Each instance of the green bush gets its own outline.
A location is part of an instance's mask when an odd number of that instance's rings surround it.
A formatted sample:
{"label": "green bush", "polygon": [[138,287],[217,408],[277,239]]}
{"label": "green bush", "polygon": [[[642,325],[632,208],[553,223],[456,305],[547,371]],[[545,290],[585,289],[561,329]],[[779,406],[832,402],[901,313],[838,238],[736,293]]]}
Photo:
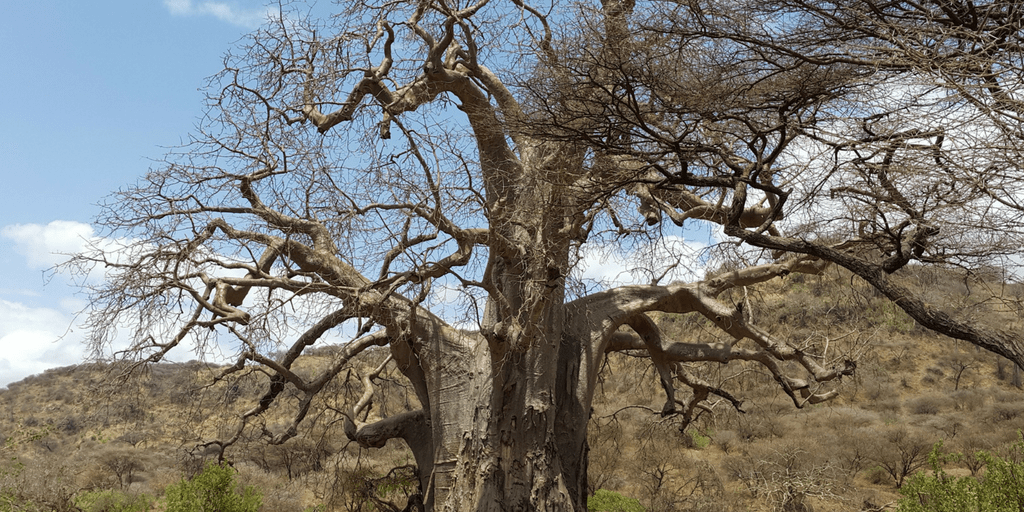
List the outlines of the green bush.
{"label": "green bush", "polygon": [[940,442],[934,446],[929,458],[932,474],[920,473],[913,475],[900,492],[903,496],[898,503],[898,512],[956,512],[965,511],[988,512],[1017,512],[1024,509],[1024,457],[1024,434],[1019,441],[1012,445],[1009,458],[1005,459],[983,452],[978,452],[977,457],[985,463],[985,474],[979,479],[972,477],[951,477],[944,472],[941,466],[945,461],[959,458],[960,454],[942,455]]}
{"label": "green bush", "polygon": [[710,437],[695,430],[691,430],[684,434],[690,437],[687,439],[689,447],[699,450],[703,449],[709,446],[711,441]]}
{"label": "green bush", "polygon": [[587,506],[588,512],[646,512],[643,507],[637,499],[629,498],[613,491],[602,489],[598,489],[593,496],[588,497]]}
{"label": "green bush", "polygon": [[233,468],[222,464],[208,463],[202,472],[194,476],[191,480],[185,479],[176,484],[169,486],[166,491],[166,512],[256,512],[262,502],[262,496],[252,485],[241,488],[235,481]]}
{"label": "green bush", "polygon": [[155,501],[153,497],[145,494],[135,495],[113,490],[104,490],[83,493],[75,498],[75,505],[84,512],[147,512]]}

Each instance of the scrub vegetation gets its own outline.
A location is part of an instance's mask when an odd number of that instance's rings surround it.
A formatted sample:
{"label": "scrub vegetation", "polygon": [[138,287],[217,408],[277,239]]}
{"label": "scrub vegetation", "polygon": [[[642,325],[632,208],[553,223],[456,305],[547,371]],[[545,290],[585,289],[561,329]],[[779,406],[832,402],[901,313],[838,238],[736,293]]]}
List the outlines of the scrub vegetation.
{"label": "scrub vegetation", "polygon": [[[781,282],[747,289],[750,311],[766,325],[802,338],[827,337],[833,350],[859,353],[858,373],[841,381],[839,397],[826,403],[797,410],[760,365],[692,364],[688,371],[718,385],[728,384],[744,397],[740,412],[724,399],[711,402],[680,431],[680,420],[660,414],[662,391],[651,377],[656,370],[647,358],[627,352],[609,358],[599,377],[600,394],[589,429],[588,510],[706,511],[783,510],[946,510],[921,508],[919,495],[938,496],[937,486],[992,488],[991,475],[1009,473],[1003,461],[1020,461],[1020,430],[1024,413],[1020,376],[1002,357],[935,335],[909,322],[895,321],[871,288],[838,286],[850,276],[837,271],[818,276],[793,276]],[[126,382],[117,381],[118,369],[104,363],[54,369],[0,390],[0,432],[7,437],[0,469],[0,510],[133,511],[165,507],[174,489],[219,459],[219,451],[202,445],[259,397],[268,376],[242,381],[212,381],[225,368],[195,362],[151,364],[146,374]],[[270,446],[255,435],[225,453],[222,473],[263,496],[260,511],[402,511],[418,491],[414,457],[400,442],[366,450],[346,437],[343,425],[319,418],[285,443]],[[376,375],[375,398],[380,416],[411,408],[416,398],[387,369]],[[908,268],[906,279],[930,279],[935,300],[971,302],[976,291],[999,283],[948,280]],[[363,396],[363,377],[374,373],[387,356],[381,350],[368,352],[339,383],[337,395]],[[717,336],[704,320],[666,314],[656,319],[667,335]],[[976,315],[1017,327],[1021,321],[1002,301],[977,303]],[[339,348],[324,347],[300,358],[295,369],[311,372],[330,364]],[[289,420],[283,411],[273,408],[264,416],[269,425]],[[1004,288],[1012,298],[1017,287]]]}

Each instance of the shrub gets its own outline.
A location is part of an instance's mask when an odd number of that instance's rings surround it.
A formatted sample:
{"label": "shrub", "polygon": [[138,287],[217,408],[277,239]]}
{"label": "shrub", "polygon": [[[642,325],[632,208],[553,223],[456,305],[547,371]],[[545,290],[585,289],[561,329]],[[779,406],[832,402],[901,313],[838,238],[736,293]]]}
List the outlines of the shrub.
{"label": "shrub", "polygon": [[735,431],[727,430],[720,432],[715,436],[714,441],[725,453],[729,453],[738,447],[740,440],[739,436],[737,435]]}
{"label": "shrub", "polygon": [[941,442],[934,446],[929,458],[932,474],[919,473],[912,476],[900,492],[902,496],[898,504],[898,512],[955,511],[972,510],[982,512],[1014,512],[1024,509],[1024,462],[1018,459],[1024,451],[1024,435],[1013,445],[1009,459],[1003,459],[981,451],[976,456],[985,462],[986,472],[981,480],[971,477],[951,477],[944,472],[941,466],[946,460],[958,458],[959,454],[944,457],[941,453]]}
{"label": "shrub", "polygon": [[75,505],[84,512],[147,512],[155,501],[153,497],[145,494],[135,495],[113,490],[105,490],[83,493],[75,498]]}
{"label": "shrub", "polygon": [[773,435],[772,428],[767,421],[758,421],[765,418],[763,414],[755,413],[754,418],[741,418],[735,429],[740,439],[745,442],[753,442],[758,440],[771,438]]}
{"label": "shrub", "polygon": [[706,448],[710,444],[711,440],[710,437],[706,436],[695,430],[690,430],[684,439],[688,447],[699,450]]}
{"label": "shrub", "polygon": [[1024,414],[1024,403],[1007,403],[996,403],[991,406],[990,421],[996,423],[1013,420]]}
{"label": "shrub", "polygon": [[954,400],[946,396],[935,394],[927,394],[910,400],[907,406],[913,414],[930,415],[934,415],[943,410],[954,408]]}
{"label": "shrub", "polygon": [[865,477],[867,481],[873,484],[878,485],[884,484],[890,482],[890,478],[886,470],[879,466],[875,466],[868,469],[865,473]]}
{"label": "shrub", "polygon": [[66,457],[44,455],[31,460],[31,465],[26,465],[18,458],[3,454],[0,460],[0,512],[68,512],[76,510],[73,499],[77,489],[73,481],[77,468],[72,467]]}
{"label": "shrub", "polygon": [[228,466],[210,462],[202,471],[191,479],[183,479],[179,483],[169,486],[166,491],[166,512],[256,512],[262,502],[262,495],[252,486],[241,487],[234,481],[234,470]]}
{"label": "shrub", "polygon": [[950,394],[950,397],[953,401],[955,410],[971,412],[976,410],[984,404],[985,395],[974,390],[959,389]]}
{"label": "shrub", "polygon": [[645,512],[645,510],[637,499],[629,498],[613,491],[602,489],[598,489],[593,496],[588,497],[587,504],[587,508],[588,512]]}
{"label": "shrub", "polygon": [[876,412],[886,417],[898,417],[902,411],[902,404],[900,400],[896,398],[881,398],[877,400],[874,400],[863,405],[865,409]]}
{"label": "shrub", "polygon": [[844,471],[820,450],[808,450],[802,440],[790,439],[777,443],[752,447],[747,454],[726,459],[725,465],[731,476],[743,484],[753,497],[764,501],[770,510],[804,511],[808,505],[805,500],[811,498],[826,501],[840,501],[848,481]]}

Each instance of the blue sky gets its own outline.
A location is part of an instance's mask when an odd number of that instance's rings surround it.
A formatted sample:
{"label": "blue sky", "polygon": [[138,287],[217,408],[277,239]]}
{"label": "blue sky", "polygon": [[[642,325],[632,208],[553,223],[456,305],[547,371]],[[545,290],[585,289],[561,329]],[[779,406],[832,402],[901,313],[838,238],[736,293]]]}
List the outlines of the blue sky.
{"label": "blue sky", "polygon": [[[202,1],[198,0],[38,0],[6,3],[0,21],[0,111],[4,116],[0,128],[0,386],[51,367],[77,363],[83,358],[82,334],[72,328],[74,315],[85,303],[65,277],[56,276],[47,283],[44,271],[62,258],[54,252],[74,252],[92,232],[89,224],[99,211],[95,205],[111,192],[135,181],[169,148],[185,140],[202,112],[202,87],[205,79],[221,70],[223,54],[267,16],[263,0]],[[329,2],[321,2],[320,9],[329,9]]]}

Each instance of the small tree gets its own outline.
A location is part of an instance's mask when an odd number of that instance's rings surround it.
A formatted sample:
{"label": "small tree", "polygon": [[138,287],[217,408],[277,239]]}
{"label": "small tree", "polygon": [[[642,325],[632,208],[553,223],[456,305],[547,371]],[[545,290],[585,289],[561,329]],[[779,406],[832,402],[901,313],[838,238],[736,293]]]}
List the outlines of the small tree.
{"label": "small tree", "polygon": [[105,452],[99,457],[98,462],[101,468],[107,471],[115,477],[120,489],[123,490],[131,485],[138,473],[145,471],[146,467],[145,456],[144,452],[126,447],[118,447]]}
{"label": "small tree", "polygon": [[871,458],[892,477],[896,487],[901,489],[907,477],[928,463],[928,444],[916,433],[910,431],[904,425],[889,428],[881,434],[881,439],[875,447],[875,453]]}
{"label": "small tree", "polygon": [[262,496],[254,486],[241,487],[234,482],[234,470],[225,464],[208,463],[202,472],[190,479],[184,479],[178,483],[168,487],[166,491],[167,512],[256,512],[262,503]]}

